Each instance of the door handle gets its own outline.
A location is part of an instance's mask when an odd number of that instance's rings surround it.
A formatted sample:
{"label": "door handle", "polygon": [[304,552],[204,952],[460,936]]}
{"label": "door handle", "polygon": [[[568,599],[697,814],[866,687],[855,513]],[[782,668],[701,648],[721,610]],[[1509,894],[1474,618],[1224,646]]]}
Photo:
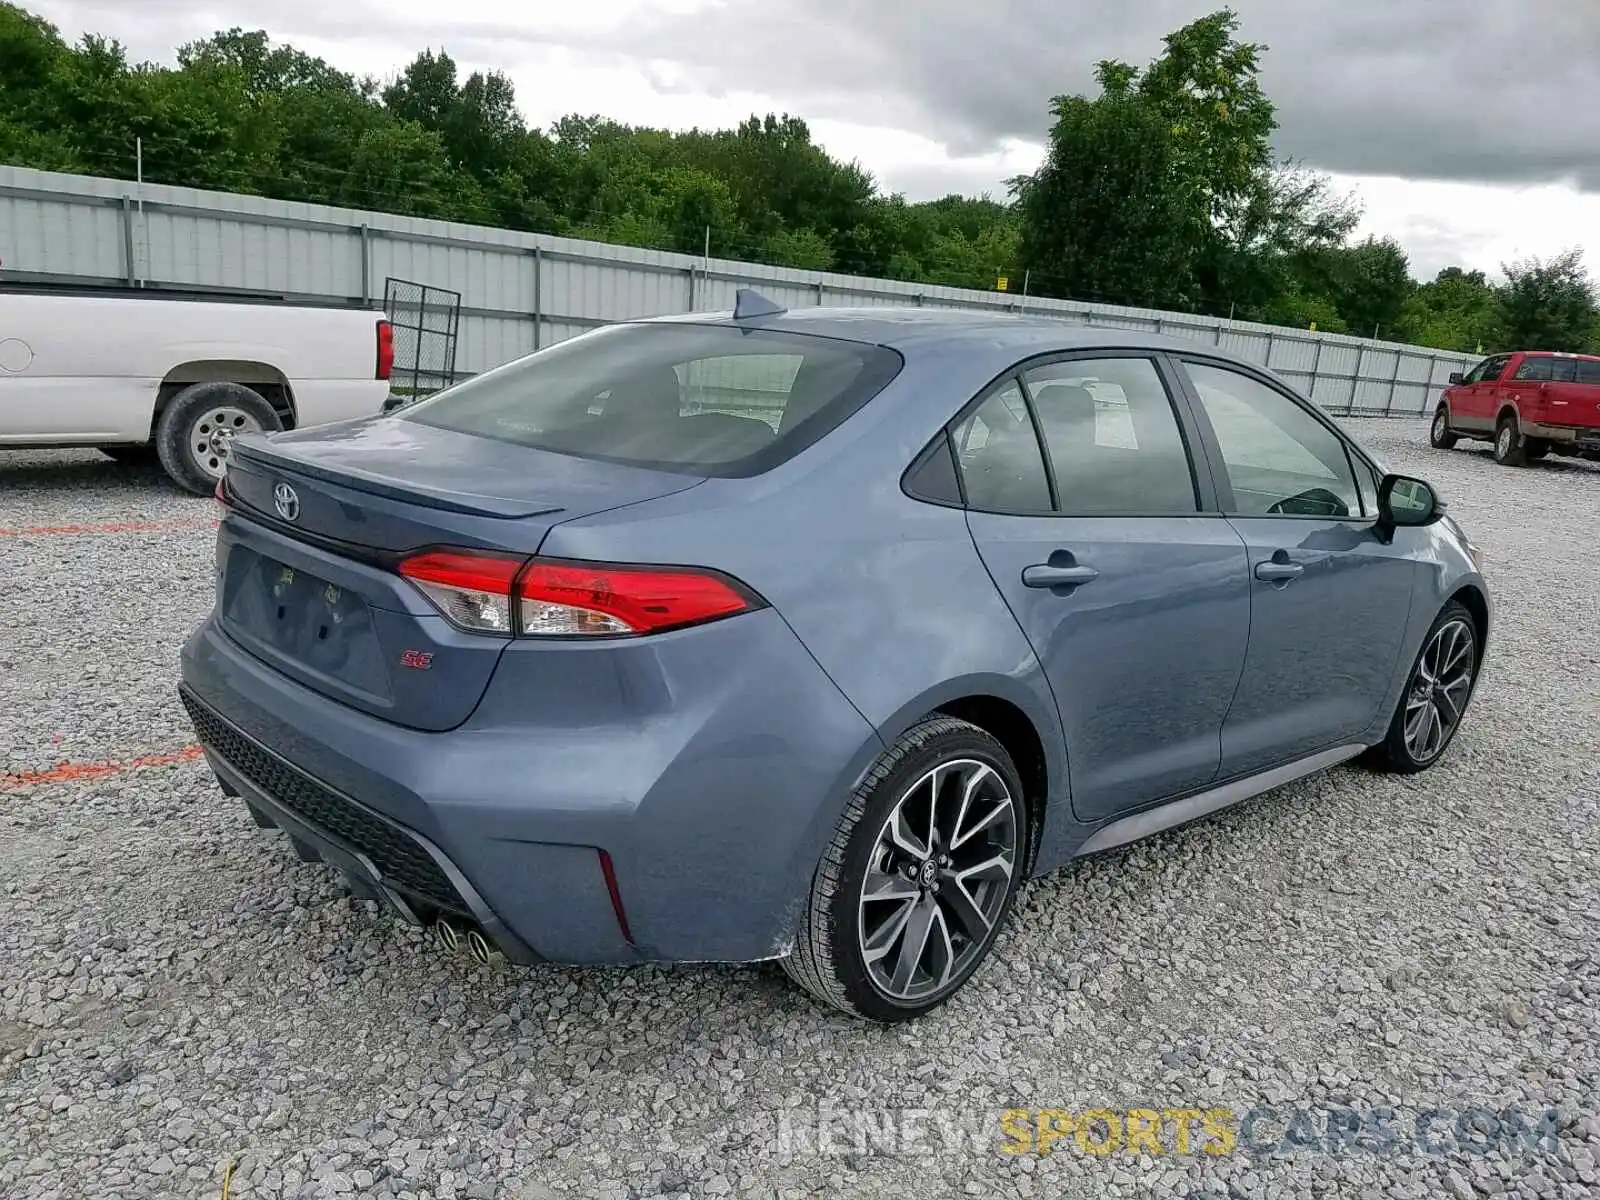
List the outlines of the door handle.
{"label": "door handle", "polygon": [[1022,579],[1024,585],[1031,588],[1073,587],[1091,582],[1098,577],[1098,571],[1090,566],[1037,564],[1023,568]]}
{"label": "door handle", "polygon": [[1262,581],[1278,583],[1285,583],[1304,574],[1304,565],[1287,561],[1280,561],[1275,559],[1259,562],[1254,569],[1255,578]]}

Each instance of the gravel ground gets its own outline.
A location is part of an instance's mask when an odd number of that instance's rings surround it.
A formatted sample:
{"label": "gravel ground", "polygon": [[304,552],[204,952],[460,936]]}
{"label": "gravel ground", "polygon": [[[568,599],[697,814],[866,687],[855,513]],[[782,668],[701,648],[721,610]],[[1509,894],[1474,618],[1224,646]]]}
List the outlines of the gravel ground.
{"label": "gravel ground", "polygon": [[[217,1197],[230,1162],[232,1197],[391,1196],[427,1197],[929,1195],[1264,1197],[1600,1196],[1600,700],[1600,558],[1594,547],[1600,469],[1556,462],[1512,472],[1476,451],[1431,452],[1420,421],[1354,423],[1378,454],[1436,480],[1484,549],[1499,608],[1489,670],[1466,727],[1439,768],[1408,781],[1344,767],[1186,829],[1070,867],[1029,887],[994,960],[953,1003],[913,1027],[882,1030],[820,1013],[769,968],[607,971],[477,967],[341,893],[325,868],[303,865],[219,792],[199,761],[129,767],[136,756],[180,753],[192,740],[173,690],[178,645],[210,607],[211,506],[89,453],[0,456],[0,782],[0,1197]],[[1272,1105],[1250,1140],[1278,1153],[1091,1153],[1066,1136],[1048,1153],[1002,1154],[1001,1109],[1251,1108]],[[1366,1119],[1392,1107],[1401,1146],[1387,1155],[1316,1141],[1334,1111]],[[1455,1112],[1508,1109],[1554,1121],[1544,1149],[1471,1151],[1495,1124]],[[1431,1154],[1410,1136],[1415,1113],[1442,1109]],[[35,531],[117,522],[123,531]]]}

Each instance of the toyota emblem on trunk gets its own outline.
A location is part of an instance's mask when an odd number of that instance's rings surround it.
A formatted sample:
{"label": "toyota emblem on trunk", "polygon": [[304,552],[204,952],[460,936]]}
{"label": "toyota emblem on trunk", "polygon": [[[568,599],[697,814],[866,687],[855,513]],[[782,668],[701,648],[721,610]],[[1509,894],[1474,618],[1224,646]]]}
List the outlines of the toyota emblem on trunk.
{"label": "toyota emblem on trunk", "polygon": [[292,522],[297,519],[300,509],[300,501],[296,492],[289,484],[281,482],[274,487],[273,496],[275,509],[284,520]]}

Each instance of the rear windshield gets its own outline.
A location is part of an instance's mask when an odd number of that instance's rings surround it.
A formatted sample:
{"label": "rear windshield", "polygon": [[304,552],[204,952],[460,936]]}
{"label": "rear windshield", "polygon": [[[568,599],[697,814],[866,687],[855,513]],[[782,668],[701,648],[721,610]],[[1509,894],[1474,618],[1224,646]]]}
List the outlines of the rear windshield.
{"label": "rear windshield", "polygon": [[1515,376],[1517,381],[1540,382],[1575,382],[1585,384],[1600,384],[1600,360],[1576,359],[1571,357],[1547,355],[1531,355],[1525,357]]}
{"label": "rear windshield", "polygon": [[772,468],[833,429],[886,385],[901,368],[900,355],[882,347],[827,338],[731,327],[664,323],[608,326],[491,370],[402,411],[403,420],[552,451],[665,470],[716,476],[750,475]]}

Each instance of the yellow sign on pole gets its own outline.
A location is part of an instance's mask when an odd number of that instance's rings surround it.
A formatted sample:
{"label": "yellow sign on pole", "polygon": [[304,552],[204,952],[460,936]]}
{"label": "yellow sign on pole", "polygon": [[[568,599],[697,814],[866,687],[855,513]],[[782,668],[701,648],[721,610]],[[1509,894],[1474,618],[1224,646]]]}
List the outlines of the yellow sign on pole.
{"label": "yellow sign on pole", "polygon": [[1008,277],[1003,275],[997,278],[996,290],[1001,291],[1008,291]]}
{"label": "yellow sign on pole", "polygon": [[1317,332],[1317,324],[1314,320],[1309,323],[1309,332]]}

